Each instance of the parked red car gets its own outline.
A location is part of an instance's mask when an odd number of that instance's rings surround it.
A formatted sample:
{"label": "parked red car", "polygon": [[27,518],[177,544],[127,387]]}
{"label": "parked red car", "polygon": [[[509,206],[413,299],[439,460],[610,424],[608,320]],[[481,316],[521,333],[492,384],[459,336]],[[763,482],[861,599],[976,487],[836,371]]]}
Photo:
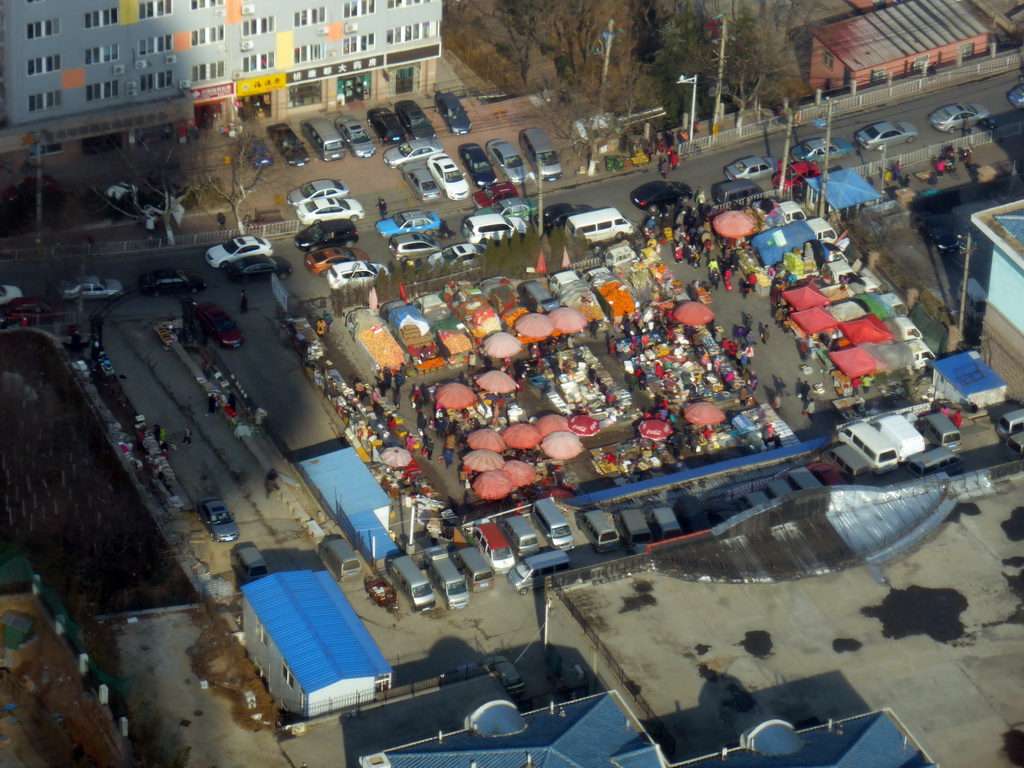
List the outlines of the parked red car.
{"label": "parked red car", "polygon": [[816,461],[808,464],[806,468],[813,474],[825,485],[830,486],[850,484],[845,475],[828,463],[821,461]]}
{"label": "parked red car", "polygon": [[499,200],[521,196],[515,185],[509,182],[500,182],[473,194],[472,198],[477,208],[481,208],[488,207]]}
{"label": "parked red car", "polygon": [[[16,202],[23,197],[34,197],[36,189],[36,178],[33,176],[28,176],[16,185],[11,185],[5,189],[0,194],[5,202],[12,203]],[[45,194],[59,194],[61,190],[56,180],[51,176],[47,174],[43,174],[42,179],[42,189]]]}
{"label": "parked red car", "polygon": [[10,324],[22,323],[33,324],[53,319],[60,309],[59,305],[48,302],[38,297],[20,297],[12,300],[3,306],[5,320]]}
{"label": "parked red car", "polygon": [[206,334],[216,340],[219,345],[228,348],[236,348],[241,346],[243,341],[243,334],[234,321],[218,304],[211,302],[205,302],[198,305],[195,309],[196,320]]}
{"label": "parked red car", "polygon": [[[806,185],[806,179],[816,177],[821,175],[820,171],[814,163],[806,161],[800,161],[789,164],[784,189],[788,190],[795,186],[801,186]],[[778,189],[781,173],[782,164],[780,160],[778,169],[772,178],[772,185],[773,189]]]}

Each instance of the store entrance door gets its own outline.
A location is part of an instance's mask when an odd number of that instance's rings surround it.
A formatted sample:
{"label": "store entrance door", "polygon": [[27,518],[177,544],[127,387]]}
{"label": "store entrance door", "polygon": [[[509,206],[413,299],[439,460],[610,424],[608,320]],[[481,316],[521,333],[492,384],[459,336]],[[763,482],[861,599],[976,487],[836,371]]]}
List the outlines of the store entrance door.
{"label": "store entrance door", "polygon": [[257,94],[257,95],[241,97],[239,109],[239,119],[243,121],[255,121],[271,117],[271,94]]}
{"label": "store entrance door", "polygon": [[372,79],[370,74],[364,73],[340,78],[337,81],[337,100],[347,106],[353,105],[357,108],[361,107],[363,102],[371,99],[371,87]]}

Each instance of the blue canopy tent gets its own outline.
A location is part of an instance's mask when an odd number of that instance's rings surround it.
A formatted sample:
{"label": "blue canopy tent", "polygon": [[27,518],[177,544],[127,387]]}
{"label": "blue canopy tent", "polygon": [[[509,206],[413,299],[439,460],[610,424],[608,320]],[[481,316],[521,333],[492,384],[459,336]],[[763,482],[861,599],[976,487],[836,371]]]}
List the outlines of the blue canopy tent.
{"label": "blue canopy tent", "polygon": [[782,260],[784,254],[795,249],[802,250],[804,244],[809,241],[815,239],[815,234],[805,221],[797,221],[790,224],[765,231],[758,234],[751,238],[751,244],[758,254],[764,266],[771,266]]}
{"label": "blue canopy tent", "polygon": [[[826,193],[826,202],[832,209],[841,210],[882,199],[882,195],[853,169],[839,169],[829,172]],[[806,179],[809,189],[813,191],[816,196],[820,194],[823,177],[815,177]]]}

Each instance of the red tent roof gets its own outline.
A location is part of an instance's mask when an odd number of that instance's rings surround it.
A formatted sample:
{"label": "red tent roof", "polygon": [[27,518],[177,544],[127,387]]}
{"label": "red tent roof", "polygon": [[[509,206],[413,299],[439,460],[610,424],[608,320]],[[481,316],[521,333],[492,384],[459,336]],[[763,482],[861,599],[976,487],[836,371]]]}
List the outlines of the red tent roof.
{"label": "red tent roof", "polygon": [[838,324],[837,320],[826,310],[820,307],[814,307],[814,308],[792,313],[789,318],[807,334],[815,334],[836,328]]}
{"label": "red tent roof", "polygon": [[863,376],[875,373],[879,368],[878,361],[862,348],[857,346],[843,350],[829,353],[829,357],[838,368],[850,378]]}
{"label": "red tent roof", "polygon": [[872,313],[849,322],[839,323],[838,327],[850,342],[855,345],[866,343],[882,343],[894,341],[894,336],[878,317]]}
{"label": "red tent roof", "polygon": [[800,311],[816,307],[824,307],[831,303],[829,299],[813,284],[808,284],[783,292],[782,297],[792,306],[794,310]]}

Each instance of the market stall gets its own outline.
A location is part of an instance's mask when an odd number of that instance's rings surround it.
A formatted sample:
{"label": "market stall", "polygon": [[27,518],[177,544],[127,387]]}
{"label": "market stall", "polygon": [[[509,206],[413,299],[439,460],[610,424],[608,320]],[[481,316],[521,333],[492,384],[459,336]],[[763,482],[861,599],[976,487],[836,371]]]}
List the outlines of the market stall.
{"label": "market stall", "polygon": [[859,345],[865,343],[879,343],[892,342],[894,337],[891,331],[873,313],[855,320],[838,324],[839,329],[851,345]]}
{"label": "market stall", "polygon": [[828,306],[831,302],[827,296],[813,283],[808,283],[782,292],[782,298],[796,311],[800,311],[818,307]]}
{"label": "market stall", "polygon": [[380,316],[368,309],[355,309],[346,316],[345,322],[355,342],[354,348],[359,352],[371,371],[375,373],[379,370],[386,368],[396,371],[406,364],[407,360],[405,353]]}

